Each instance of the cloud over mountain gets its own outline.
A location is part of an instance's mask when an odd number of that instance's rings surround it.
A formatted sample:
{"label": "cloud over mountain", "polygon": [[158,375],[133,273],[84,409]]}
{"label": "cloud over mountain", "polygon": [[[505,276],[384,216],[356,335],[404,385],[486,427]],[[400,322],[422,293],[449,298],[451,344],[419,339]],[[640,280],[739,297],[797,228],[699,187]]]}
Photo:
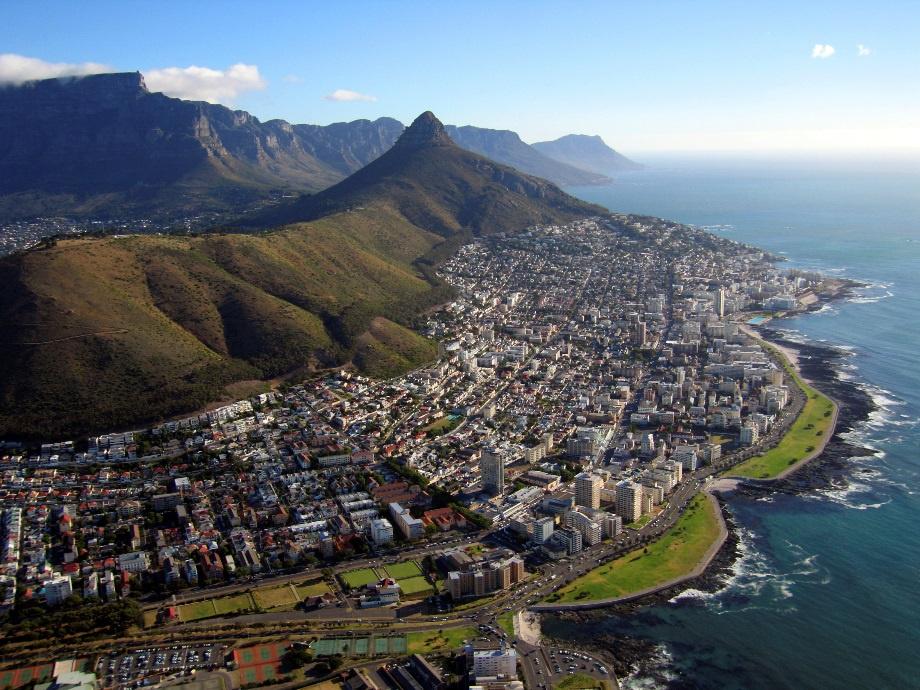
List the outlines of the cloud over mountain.
{"label": "cloud over mountain", "polygon": [[80,63],[55,63],[31,57],[10,53],[2,53],[0,57],[0,83],[11,84],[17,84],[34,80],[72,76],[80,76],[108,72],[113,70],[107,65],[92,62]]}
{"label": "cloud over mountain", "polygon": [[197,66],[181,67],[170,67],[143,71],[146,84],[151,91],[164,93],[170,96],[190,100],[206,101],[212,103],[232,104],[239,95],[248,91],[261,90],[266,87],[266,82],[260,74],[258,66],[238,63],[223,70]]}

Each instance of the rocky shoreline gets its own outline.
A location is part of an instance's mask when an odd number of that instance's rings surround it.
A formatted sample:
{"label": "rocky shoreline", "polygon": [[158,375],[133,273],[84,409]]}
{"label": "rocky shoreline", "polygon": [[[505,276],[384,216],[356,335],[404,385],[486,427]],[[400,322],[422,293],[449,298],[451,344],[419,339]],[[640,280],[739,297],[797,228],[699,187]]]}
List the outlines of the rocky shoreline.
{"label": "rocky shoreline", "polygon": [[[839,490],[847,487],[854,467],[849,458],[874,455],[875,450],[847,441],[846,435],[867,419],[876,407],[871,397],[858,383],[841,378],[838,374],[841,362],[849,355],[843,350],[826,345],[792,341],[779,329],[764,326],[757,329],[764,339],[795,351],[800,372],[819,389],[837,402],[839,409],[834,433],[821,455],[783,479],[770,482],[741,482],[735,493],[751,498],[759,498],[776,492],[794,495],[829,489]],[[711,593],[722,590],[734,574],[733,567],[740,556],[740,542],[735,523],[725,501],[721,497],[719,501],[729,533],[727,540],[703,573],[697,578],[633,601],[603,609],[554,614],[553,618],[565,629],[599,631],[589,636],[580,635],[554,640],[543,625],[544,637],[562,645],[579,646],[606,659],[618,678],[623,678],[642,670],[645,664],[656,664],[655,657],[661,650],[655,641],[640,637],[604,633],[598,623],[601,619],[613,616],[641,616],[643,609],[652,605],[666,603],[682,592],[689,590]],[[822,295],[823,299],[807,310],[815,312],[830,301],[851,297],[862,284],[847,280],[833,295]]]}
{"label": "rocky shoreline", "polygon": [[761,328],[760,333],[767,340],[796,351],[800,372],[819,389],[837,402],[839,410],[835,431],[822,454],[784,479],[768,482],[739,484],[738,493],[756,497],[776,492],[796,494],[821,490],[846,488],[852,467],[849,458],[873,455],[873,450],[850,442],[844,437],[861,423],[867,420],[876,407],[871,397],[858,383],[840,378],[838,372],[840,363],[849,354],[836,348],[818,344],[797,342],[789,339],[780,331],[769,328]]}

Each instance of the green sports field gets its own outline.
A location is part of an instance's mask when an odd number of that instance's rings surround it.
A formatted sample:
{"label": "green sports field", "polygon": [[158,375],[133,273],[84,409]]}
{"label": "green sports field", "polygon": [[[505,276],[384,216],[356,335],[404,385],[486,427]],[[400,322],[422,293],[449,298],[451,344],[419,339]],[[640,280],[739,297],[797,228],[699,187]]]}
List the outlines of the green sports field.
{"label": "green sports field", "polygon": [[411,578],[422,574],[421,566],[415,561],[406,561],[393,564],[389,564],[383,567],[390,577],[399,580],[406,578]]}
{"label": "green sports field", "polygon": [[374,569],[370,568],[364,568],[348,571],[338,574],[343,583],[354,589],[376,582],[380,579]]}

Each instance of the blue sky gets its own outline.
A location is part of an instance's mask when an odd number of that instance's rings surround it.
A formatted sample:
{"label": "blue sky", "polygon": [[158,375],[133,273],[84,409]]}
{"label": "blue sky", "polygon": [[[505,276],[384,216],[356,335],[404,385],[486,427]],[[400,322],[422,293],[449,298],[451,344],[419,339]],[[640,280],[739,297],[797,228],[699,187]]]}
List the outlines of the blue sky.
{"label": "blue sky", "polygon": [[[855,151],[920,151],[920,3],[914,2],[430,2],[133,2],[6,3],[0,24],[0,79],[10,80],[61,69],[60,63],[145,72],[149,82],[177,96],[210,98],[251,112],[261,118],[320,123],[388,115],[406,122],[428,108],[446,122],[516,130],[529,142],[573,132],[597,134],[627,154],[658,150]],[[368,100],[330,100],[335,91],[352,91]]]}

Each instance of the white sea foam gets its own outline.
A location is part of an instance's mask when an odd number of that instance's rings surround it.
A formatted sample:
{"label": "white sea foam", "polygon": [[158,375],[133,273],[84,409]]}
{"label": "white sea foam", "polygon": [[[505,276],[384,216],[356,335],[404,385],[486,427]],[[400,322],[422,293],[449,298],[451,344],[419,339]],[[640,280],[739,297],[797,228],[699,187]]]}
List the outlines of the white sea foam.
{"label": "white sea foam", "polygon": [[666,644],[659,644],[651,656],[646,659],[626,677],[619,680],[620,687],[629,690],[656,690],[669,684],[678,679],[679,675],[674,669],[674,655]]}

